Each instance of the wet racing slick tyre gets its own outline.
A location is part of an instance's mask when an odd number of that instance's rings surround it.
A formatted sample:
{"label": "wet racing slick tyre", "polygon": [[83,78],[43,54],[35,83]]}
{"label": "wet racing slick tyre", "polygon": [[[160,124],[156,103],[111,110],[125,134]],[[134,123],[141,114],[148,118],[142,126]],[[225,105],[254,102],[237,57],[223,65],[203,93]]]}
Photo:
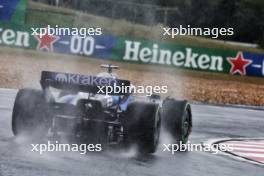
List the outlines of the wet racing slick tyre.
{"label": "wet racing slick tyre", "polygon": [[41,90],[27,89],[22,89],[20,90],[19,90],[16,96],[12,115],[12,130],[14,135],[17,136],[23,134],[29,135],[29,136],[33,138],[36,137],[40,137],[46,135],[51,124],[51,120],[48,112],[49,110],[48,105],[45,100],[43,92]]}
{"label": "wet racing slick tyre", "polygon": [[159,104],[140,102],[132,102],[128,107],[126,114],[125,130],[127,133],[127,140],[130,145],[134,145],[135,143],[138,148],[138,151],[143,154],[148,154],[153,153],[156,151],[159,141],[160,129],[161,125],[161,121],[159,109]]}
{"label": "wet racing slick tyre", "polygon": [[188,138],[191,132],[192,128],[192,119],[191,108],[190,104],[186,101],[178,101],[174,99],[168,98],[163,101],[162,108],[162,122],[164,130],[168,132],[172,137],[174,141],[173,142],[185,144],[188,142]]}

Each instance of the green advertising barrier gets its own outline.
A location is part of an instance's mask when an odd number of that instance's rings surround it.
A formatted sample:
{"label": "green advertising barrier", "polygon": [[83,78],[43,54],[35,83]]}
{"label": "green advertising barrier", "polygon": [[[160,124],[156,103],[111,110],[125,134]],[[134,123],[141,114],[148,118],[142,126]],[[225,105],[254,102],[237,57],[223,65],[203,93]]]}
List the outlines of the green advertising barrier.
{"label": "green advertising barrier", "polygon": [[180,45],[180,44],[158,42],[146,40],[139,40],[124,38],[119,37],[117,45],[112,53],[112,57],[110,58],[121,61],[144,64],[153,64],[174,67],[195,70],[217,72],[230,74],[235,75],[243,75],[263,77],[264,73],[264,55],[257,54],[248,52],[229,50],[206,48],[189,46]]}
{"label": "green advertising barrier", "polygon": [[31,35],[30,27],[22,25],[18,25],[6,23],[0,23],[0,45],[12,47],[16,47],[30,49],[36,49],[37,43],[38,43],[34,36]]}
{"label": "green advertising barrier", "polygon": [[59,53],[86,56],[108,60],[112,60],[142,64],[150,64],[195,70],[223,73],[235,75],[242,75],[263,77],[264,73],[264,55],[249,52],[229,50],[205,48],[199,47],[187,46],[171,43],[165,43],[147,40],[141,40],[118,37],[104,35],[100,36],[88,36],[84,38],[77,36],[52,36],[46,35],[41,38],[31,35],[32,33],[30,26],[0,23],[0,45],[38,50]]}
{"label": "green advertising barrier", "polygon": [[20,0],[18,4],[15,12],[13,16],[11,21],[14,23],[19,24],[24,24],[25,22],[26,10],[28,2],[28,0]]}
{"label": "green advertising barrier", "polygon": [[1,0],[0,3],[0,21],[3,22],[7,22],[12,23],[19,24],[23,25],[25,22],[25,17],[28,0]]}
{"label": "green advertising barrier", "polygon": [[151,41],[141,40],[131,40],[124,38],[119,38],[117,46],[114,51],[112,57],[113,58],[120,61],[132,62],[144,64],[155,64],[174,67],[185,68],[194,70],[198,70],[218,72],[223,72],[228,73],[230,69],[230,65],[225,58],[230,57],[236,57],[237,52],[231,50],[227,50],[211,49],[205,48],[191,47],[175,44],[163,43]]}

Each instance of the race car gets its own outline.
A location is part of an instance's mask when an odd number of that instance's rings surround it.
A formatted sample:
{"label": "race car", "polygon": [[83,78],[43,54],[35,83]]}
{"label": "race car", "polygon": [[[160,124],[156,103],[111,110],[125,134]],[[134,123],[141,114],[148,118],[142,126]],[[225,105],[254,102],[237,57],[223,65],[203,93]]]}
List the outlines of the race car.
{"label": "race car", "polygon": [[170,98],[162,100],[159,95],[153,95],[144,97],[135,95],[130,92],[112,92],[105,94],[106,88],[110,86],[133,86],[130,81],[118,79],[112,69],[118,69],[118,66],[110,65],[100,65],[108,70],[95,76],[45,71],[42,71],[40,83],[42,90],[24,88],[19,90],[16,96],[12,116],[12,130],[15,136],[17,136],[25,134],[33,138],[50,138],[58,140],[62,137],[66,137],[74,142],[89,143],[99,143],[106,147],[117,144],[124,146],[129,146],[136,145],[139,151],[143,153],[154,153],[157,149],[159,142],[161,127],[165,130],[172,136],[175,143],[186,143],[191,132],[192,126],[192,117],[191,106],[186,100],[180,101]]}

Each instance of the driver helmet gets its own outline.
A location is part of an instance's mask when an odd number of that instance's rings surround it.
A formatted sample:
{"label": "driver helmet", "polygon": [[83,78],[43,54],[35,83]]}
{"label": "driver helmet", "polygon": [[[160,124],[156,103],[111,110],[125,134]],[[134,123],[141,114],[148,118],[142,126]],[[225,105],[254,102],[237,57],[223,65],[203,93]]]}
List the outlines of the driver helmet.
{"label": "driver helmet", "polygon": [[115,73],[101,72],[103,73],[99,73],[97,76],[99,77],[110,78],[116,79],[117,78],[117,74]]}

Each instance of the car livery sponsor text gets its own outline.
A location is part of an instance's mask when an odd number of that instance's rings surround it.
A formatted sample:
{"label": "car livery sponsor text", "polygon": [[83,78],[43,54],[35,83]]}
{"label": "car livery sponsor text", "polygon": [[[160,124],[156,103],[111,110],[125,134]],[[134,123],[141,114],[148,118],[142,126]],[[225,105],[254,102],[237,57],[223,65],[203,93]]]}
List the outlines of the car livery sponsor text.
{"label": "car livery sponsor text", "polygon": [[58,73],[54,75],[54,79],[59,82],[71,84],[85,85],[96,86],[110,86],[116,84],[116,79],[110,78],[101,77],[91,76],[82,75],[74,74],[60,73]]}

